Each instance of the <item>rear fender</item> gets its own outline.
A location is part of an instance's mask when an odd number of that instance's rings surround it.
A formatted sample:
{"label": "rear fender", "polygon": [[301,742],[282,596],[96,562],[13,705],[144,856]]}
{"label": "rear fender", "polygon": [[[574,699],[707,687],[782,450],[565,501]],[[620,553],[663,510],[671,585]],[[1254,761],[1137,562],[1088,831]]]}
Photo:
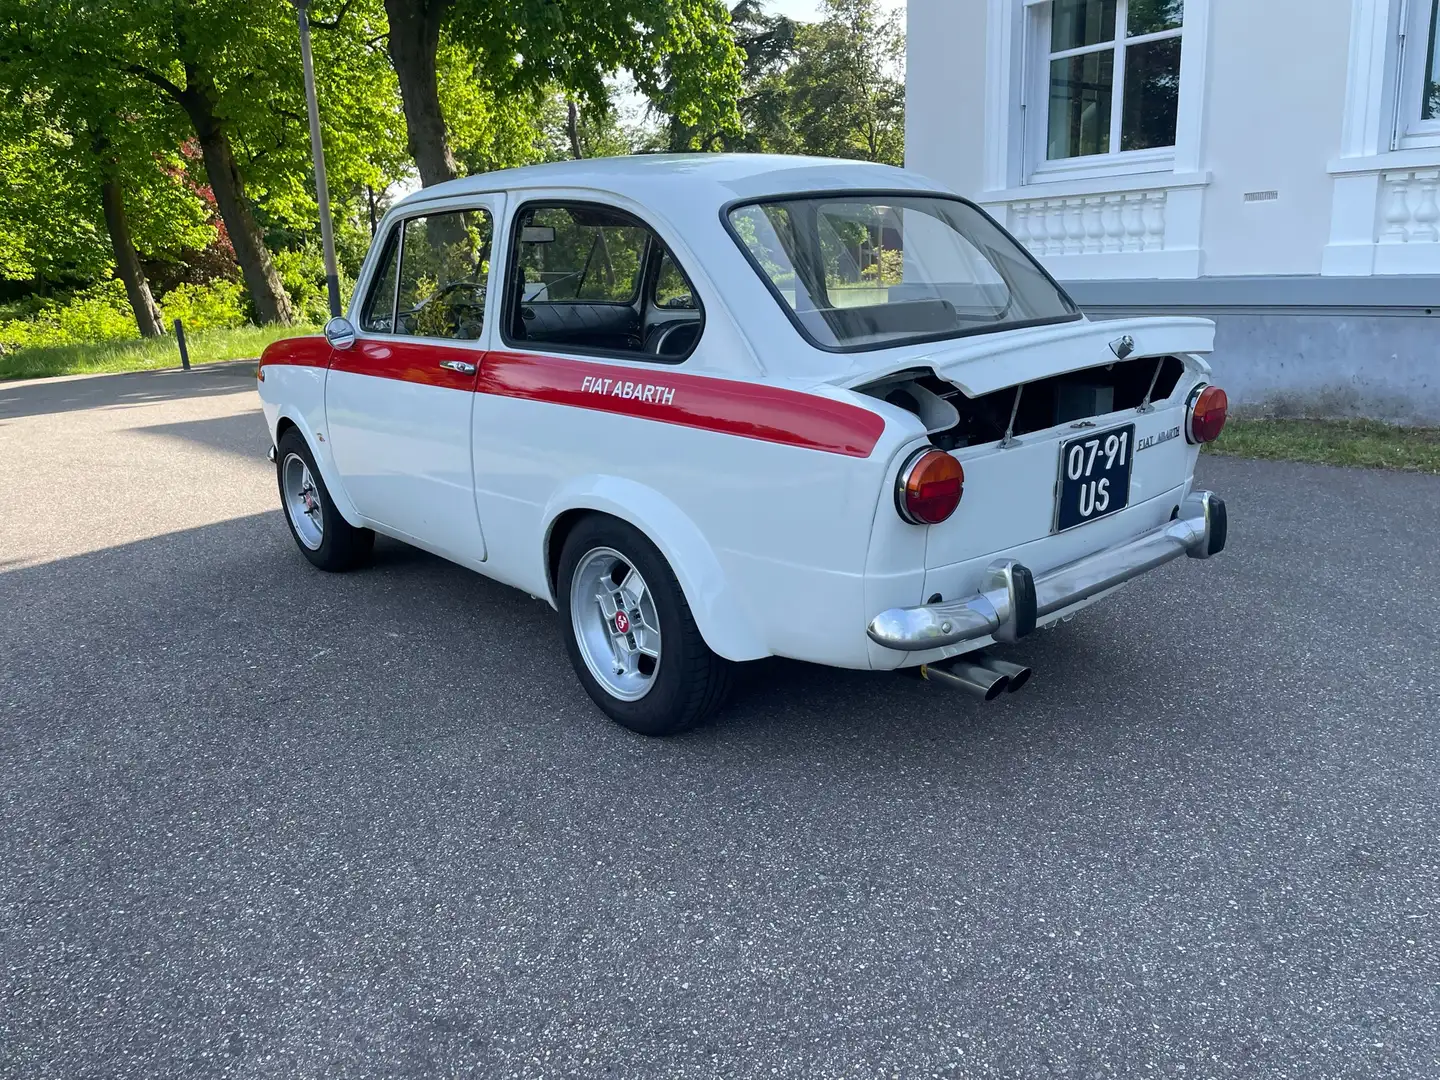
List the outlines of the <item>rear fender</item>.
{"label": "rear fender", "polygon": [[[753,621],[741,607],[712,548],[693,521],[669,499],[645,485],[619,477],[593,475],[572,480],[556,491],[543,513],[543,534],[547,568],[556,521],[570,510],[590,510],[615,516],[640,530],[656,545],[673,570],[707,645],[719,656],[732,661],[747,661],[771,655]],[[558,584],[549,581],[552,603],[557,603]]]}

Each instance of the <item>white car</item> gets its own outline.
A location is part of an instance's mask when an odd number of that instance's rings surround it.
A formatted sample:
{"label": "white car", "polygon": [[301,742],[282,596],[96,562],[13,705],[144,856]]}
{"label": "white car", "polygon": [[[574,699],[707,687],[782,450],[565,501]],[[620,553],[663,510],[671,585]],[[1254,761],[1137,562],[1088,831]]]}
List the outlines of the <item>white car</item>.
{"label": "white car", "polygon": [[1021,686],[1030,672],[994,653],[1171,559],[1216,555],[1227,539],[1224,502],[1192,485],[1198,452],[1225,424],[1227,397],[1209,382],[1213,324],[1185,317],[1091,323],[1024,248],[976,206],[905,170],[862,163],[788,157],[695,155],[600,159],[531,167],[456,180],[411,194],[385,215],[345,317],[332,320],[323,336],[284,340],[266,349],[257,372],[286,519],[304,556],[326,571],[356,566],[379,531],[532,594],[557,608],[575,672],[600,709],[633,731],[667,735],[699,721],[722,703],[733,663],[775,655],[849,669],[911,669],[986,699]]}

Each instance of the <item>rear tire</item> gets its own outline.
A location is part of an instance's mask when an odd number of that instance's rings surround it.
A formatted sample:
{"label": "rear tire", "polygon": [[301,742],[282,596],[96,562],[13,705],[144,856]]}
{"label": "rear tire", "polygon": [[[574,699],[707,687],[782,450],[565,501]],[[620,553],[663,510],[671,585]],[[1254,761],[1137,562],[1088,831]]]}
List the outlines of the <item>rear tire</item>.
{"label": "rear tire", "polygon": [[373,548],[374,534],[372,530],[352,526],[338,513],[306,441],[297,428],[290,428],[280,438],[276,452],[277,483],[286,522],[301,553],[316,567],[329,572],[341,572],[351,569],[367,560]]}
{"label": "rear tire", "polygon": [[596,515],[583,519],[566,538],[559,563],[558,597],[567,652],[584,688],[601,710],[622,726],[645,736],[668,736],[691,728],[714,714],[723,703],[731,685],[732,665],[712,652],[704,641],[672,569],[655,546],[640,531],[617,519]]}

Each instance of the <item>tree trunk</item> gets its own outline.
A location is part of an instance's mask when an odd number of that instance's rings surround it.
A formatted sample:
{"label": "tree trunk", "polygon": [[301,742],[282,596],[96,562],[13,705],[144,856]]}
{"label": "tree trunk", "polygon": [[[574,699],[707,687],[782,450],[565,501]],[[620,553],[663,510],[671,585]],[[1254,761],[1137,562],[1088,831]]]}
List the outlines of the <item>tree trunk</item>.
{"label": "tree trunk", "polygon": [[113,249],[118,275],[124,284],[139,331],[143,337],[158,337],[164,333],[163,318],[150,290],[131,237],[126,216],[123,193],[119,180],[108,175],[103,182],[101,191],[104,214]]}
{"label": "tree trunk", "polygon": [[398,79],[407,129],[407,147],[416,165],[423,186],[430,186],[457,177],[457,167],[449,146],[439,98],[436,57],[441,19],[450,0],[384,0],[389,26],[388,38],[390,58]]}
{"label": "tree trunk", "polygon": [[207,176],[221,218],[226,228],[259,322],[286,324],[293,322],[290,302],[272,262],[260,229],[244,193],[244,185],[227,134],[214,112],[212,97],[192,72],[187,71],[189,85],[181,101],[195,130]]}
{"label": "tree trunk", "polygon": [[221,217],[224,222],[260,324],[288,324],[293,320],[290,302],[265,245],[263,236],[247,200],[232,148],[223,129],[213,127],[206,131],[197,131],[207,176]]}
{"label": "tree trunk", "polygon": [[163,318],[150,289],[131,236],[125,206],[123,190],[118,173],[118,164],[111,153],[108,138],[97,132],[92,138],[92,145],[100,161],[102,175],[101,198],[104,217],[111,242],[118,275],[123,282],[140,334],[146,338],[162,336],[164,332]]}
{"label": "tree trunk", "polygon": [[576,103],[572,100],[567,100],[567,130],[573,158],[577,160],[582,159],[583,155],[578,130],[578,109]]}

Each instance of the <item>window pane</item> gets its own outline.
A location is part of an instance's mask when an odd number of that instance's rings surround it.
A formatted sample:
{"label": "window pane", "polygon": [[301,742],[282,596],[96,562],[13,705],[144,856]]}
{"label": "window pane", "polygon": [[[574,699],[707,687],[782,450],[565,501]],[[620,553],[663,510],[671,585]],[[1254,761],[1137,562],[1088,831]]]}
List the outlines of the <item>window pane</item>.
{"label": "window pane", "polygon": [[812,310],[817,306],[794,269],[796,257],[792,253],[797,232],[788,204],[744,205],[730,214],[731,224],[742,242],[789,306],[796,310]]}
{"label": "window pane", "polygon": [[1422,118],[1426,121],[1440,119],[1440,0],[1436,0],[1432,5],[1430,28],[1429,50],[1422,88]]}
{"label": "window pane", "polygon": [[394,307],[394,291],[395,283],[398,228],[392,230],[387,239],[380,266],[372,283],[369,295],[361,316],[361,329],[366,332],[391,333]]}
{"label": "window pane", "polygon": [[522,224],[519,252],[524,275],[526,300],[632,303],[636,295],[648,231],[626,215],[600,208],[547,207],[528,211]]}
{"label": "window pane", "polygon": [[[632,214],[605,204],[578,203],[527,205],[519,215],[513,259],[506,274],[508,296],[505,339],[541,347],[648,356],[652,359],[679,360],[688,355],[703,331],[700,306],[681,267],[649,226]],[[639,287],[654,259],[656,265],[643,298]]]}
{"label": "window pane", "polygon": [[1116,0],[1054,0],[1052,14],[1052,33],[1051,52],[1058,52],[1114,40],[1116,35]]}
{"label": "window pane", "polygon": [[407,220],[405,226],[395,333],[419,336],[471,340],[481,336],[489,271],[491,222],[487,212],[478,210],[437,214]]}
{"label": "window pane", "polygon": [[1133,37],[1180,28],[1183,22],[1184,0],[1130,0],[1128,15],[1127,35]]}
{"label": "window pane", "polygon": [[1125,86],[1122,119],[1121,150],[1126,151],[1174,146],[1176,136],[1181,45],[1181,38],[1170,38],[1126,48]]}
{"label": "window pane", "polygon": [[1107,50],[1051,62],[1048,158],[1053,160],[1108,153],[1110,149],[1110,135],[1114,63],[1114,51]]}
{"label": "window pane", "polygon": [[825,347],[890,346],[920,339],[947,337],[1076,316],[1074,307],[1014,241],[975,209],[955,198],[855,194],[844,198],[806,199],[739,207],[729,214],[734,231],[805,333],[814,342]]}
{"label": "window pane", "polygon": [[659,269],[656,277],[653,301],[657,307],[673,309],[693,310],[696,306],[690,286],[667,250],[662,256]]}

